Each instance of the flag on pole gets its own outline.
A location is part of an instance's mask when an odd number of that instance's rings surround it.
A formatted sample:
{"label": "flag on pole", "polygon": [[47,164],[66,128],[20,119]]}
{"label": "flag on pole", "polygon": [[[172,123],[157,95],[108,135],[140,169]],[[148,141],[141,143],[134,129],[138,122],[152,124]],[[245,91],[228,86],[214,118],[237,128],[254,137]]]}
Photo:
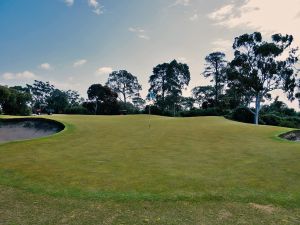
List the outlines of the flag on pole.
{"label": "flag on pole", "polygon": [[150,121],[151,117],[150,118],[151,115],[151,109],[150,111],[151,107],[151,104],[154,104],[155,97],[156,97],[154,92],[151,90],[149,93],[148,97],[150,105],[149,103],[149,130],[151,127],[151,119]]}

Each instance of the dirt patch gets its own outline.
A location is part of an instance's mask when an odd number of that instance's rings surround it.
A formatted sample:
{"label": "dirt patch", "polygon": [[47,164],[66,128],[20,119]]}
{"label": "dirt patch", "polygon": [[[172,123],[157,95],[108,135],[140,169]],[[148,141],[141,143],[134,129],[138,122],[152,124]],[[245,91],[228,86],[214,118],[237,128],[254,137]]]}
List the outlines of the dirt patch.
{"label": "dirt patch", "polygon": [[300,143],[300,130],[294,130],[296,131],[291,131],[287,133],[281,134],[279,137],[292,141],[299,141]]}
{"label": "dirt patch", "polygon": [[30,118],[26,119],[22,118],[23,119],[0,119],[0,143],[19,140],[33,139],[35,138],[47,136],[60,132],[64,129],[64,125],[58,122],[51,120],[40,118]]}
{"label": "dirt patch", "polygon": [[251,207],[259,210],[269,214],[272,214],[276,209],[274,206],[270,205],[262,205],[254,203],[250,203],[250,205]]}
{"label": "dirt patch", "polygon": [[221,210],[218,215],[218,219],[222,221],[226,220],[232,217],[233,216],[232,213],[228,212],[230,211],[225,210]]}

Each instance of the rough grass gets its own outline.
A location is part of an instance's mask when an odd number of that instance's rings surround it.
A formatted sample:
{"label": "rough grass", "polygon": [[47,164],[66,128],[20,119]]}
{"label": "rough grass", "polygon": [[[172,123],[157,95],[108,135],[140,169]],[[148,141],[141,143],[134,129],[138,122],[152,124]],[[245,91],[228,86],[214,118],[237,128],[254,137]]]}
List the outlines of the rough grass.
{"label": "rough grass", "polygon": [[[27,141],[10,143],[0,145],[0,173],[1,195],[8,197],[1,198],[0,205],[9,205],[1,215],[5,224],[97,224],[92,221],[112,221],[100,224],[141,224],[142,222],[154,224],[220,224],[220,217],[225,224],[239,223],[240,217],[251,224],[273,224],[299,223],[300,193],[300,143],[294,143],[276,138],[278,134],[289,130],[281,127],[256,126],[233,122],[220,117],[178,118],[151,117],[151,129],[148,128],[148,116],[58,116],[48,117],[66,123],[67,130],[51,137]],[[64,222],[57,220],[66,216],[73,210],[75,221]],[[12,216],[16,210],[12,205],[21,205],[18,216]],[[45,208],[49,208],[49,214],[54,216],[46,219],[48,213],[40,214]],[[30,203],[31,199],[36,199],[42,205]],[[37,217],[28,218],[29,213],[36,213]],[[265,204],[268,209],[277,208],[264,213]],[[164,220],[154,222],[156,217]],[[94,219],[86,220],[90,216]]]}

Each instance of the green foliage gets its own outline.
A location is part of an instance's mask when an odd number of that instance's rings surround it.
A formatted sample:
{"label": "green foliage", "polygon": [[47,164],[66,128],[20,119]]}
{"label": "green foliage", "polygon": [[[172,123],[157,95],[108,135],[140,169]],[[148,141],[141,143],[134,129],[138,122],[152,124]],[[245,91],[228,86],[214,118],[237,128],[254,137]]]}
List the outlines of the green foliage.
{"label": "green foliage", "polygon": [[67,108],[69,104],[68,100],[68,96],[67,93],[62,91],[58,89],[54,89],[51,93],[49,97],[46,99],[47,107],[49,111],[53,111],[55,113],[64,113],[66,108]]}
{"label": "green foliage", "polygon": [[[90,102],[83,105],[85,107],[91,112],[93,112],[95,113],[93,114],[105,114],[103,115],[119,114],[119,106],[117,100],[118,94],[114,92],[107,86],[103,86],[100,84],[94,84],[89,87],[89,88],[87,92]],[[93,108],[95,109],[92,111],[92,107]]]}
{"label": "green foliage", "polygon": [[14,88],[14,87],[9,88],[5,86],[0,86],[0,105],[2,109],[3,113],[11,115],[29,115],[31,114],[31,110],[29,106],[28,105],[31,100],[31,94],[18,87]]}
{"label": "green foliage", "polygon": [[136,106],[129,102],[126,102],[126,103],[122,101],[120,101],[118,102],[121,112],[121,113],[126,114],[136,114],[140,113],[140,109],[136,107]]}
{"label": "green foliage", "polygon": [[297,112],[292,108],[288,108],[288,106],[283,102],[278,100],[278,97],[276,97],[275,101],[270,104],[271,105],[264,105],[261,109],[261,114],[273,114],[277,115],[281,117],[293,116],[297,116]]}
{"label": "green foliage", "polygon": [[215,52],[211,53],[207,56],[205,58],[206,63],[205,70],[203,73],[206,78],[208,77],[212,79],[211,82],[214,82],[214,104],[217,105],[219,104],[219,97],[222,93],[223,88],[226,80],[226,75],[225,70],[227,66],[227,63],[225,59],[225,54],[221,52]]}
{"label": "green foliage", "polygon": [[140,96],[139,92],[142,88],[138,81],[137,77],[133,75],[125,70],[121,70],[119,71],[115,71],[110,74],[107,81],[106,85],[111,88],[111,90],[122,96],[122,100],[125,104],[127,102],[128,98],[131,99],[134,97],[138,97]]}
{"label": "green foliage", "polygon": [[254,115],[252,111],[249,108],[245,107],[239,107],[234,110],[233,111],[229,117],[230,118],[237,121],[247,123],[253,123],[254,119]]}
{"label": "green foliage", "polygon": [[77,105],[79,106],[68,106],[70,107],[66,108],[65,113],[68,114],[74,114],[85,115],[90,114],[87,108],[86,108],[81,105]]}
{"label": "green foliage", "polygon": [[[272,42],[267,42],[262,40],[262,35],[258,32],[251,34],[246,34],[236,37],[233,45],[234,51],[234,58],[230,63],[227,72],[228,79],[232,86],[237,86],[248,99],[255,99],[255,122],[258,123],[259,114],[261,101],[265,98],[269,98],[271,90],[282,89],[290,100],[294,99],[294,93],[296,86],[296,79],[297,73],[293,65],[298,62],[297,51],[298,50],[290,47],[293,41],[293,37],[290,35],[283,36],[280,34],[276,34],[272,36]],[[287,57],[283,59],[282,54],[287,53]]]}
{"label": "green foliage", "polygon": [[180,112],[180,116],[184,117],[188,117],[205,116],[220,116],[225,114],[227,113],[218,108],[216,108],[212,107],[214,108],[198,109],[193,109],[188,111],[184,111]]}
{"label": "green foliage", "polygon": [[190,75],[189,68],[187,64],[180,63],[174,60],[169,63],[160,64],[153,68],[153,73],[150,77],[149,81],[150,87],[149,92],[151,91],[155,94],[157,99],[156,103],[163,111],[167,108],[172,108],[175,103],[178,103],[182,94],[182,89],[188,85],[190,81]]}
{"label": "green foliage", "polygon": [[48,82],[46,82],[35,80],[33,84],[31,85],[27,84],[27,87],[32,95],[32,106],[34,111],[46,111],[47,107],[47,100],[51,95],[51,94],[55,88]]}
{"label": "green foliage", "polygon": [[198,86],[192,89],[192,95],[195,100],[195,102],[201,106],[203,108],[215,107],[214,106],[215,102],[214,100],[215,92],[215,88],[212,86]]}
{"label": "green foliage", "polygon": [[285,117],[281,117],[277,115],[271,114],[264,114],[266,115],[262,115],[261,118],[262,122],[267,125],[277,126],[293,128],[300,128],[300,117],[295,116]]}
{"label": "green foliage", "polygon": [[269,125],[275,126],[279,126],[281,124],[282,118],[279,116],[272,114],[263,114],[265,115],[261,115],[260,117],[264,124]]}

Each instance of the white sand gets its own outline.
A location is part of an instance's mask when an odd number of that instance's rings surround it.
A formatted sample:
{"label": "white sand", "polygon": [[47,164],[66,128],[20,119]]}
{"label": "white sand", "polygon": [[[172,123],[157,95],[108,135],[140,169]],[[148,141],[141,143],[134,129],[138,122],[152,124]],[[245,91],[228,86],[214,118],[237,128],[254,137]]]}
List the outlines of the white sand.
{"label": "white sand", "polygon": [[34,127],[27,127],[22,123],[18,123],[14,124],[10,124],[0,125],[0,143],[18,140],[23,140],[30,139],[47,136],[57,133],[57,129],[41,129]]}

